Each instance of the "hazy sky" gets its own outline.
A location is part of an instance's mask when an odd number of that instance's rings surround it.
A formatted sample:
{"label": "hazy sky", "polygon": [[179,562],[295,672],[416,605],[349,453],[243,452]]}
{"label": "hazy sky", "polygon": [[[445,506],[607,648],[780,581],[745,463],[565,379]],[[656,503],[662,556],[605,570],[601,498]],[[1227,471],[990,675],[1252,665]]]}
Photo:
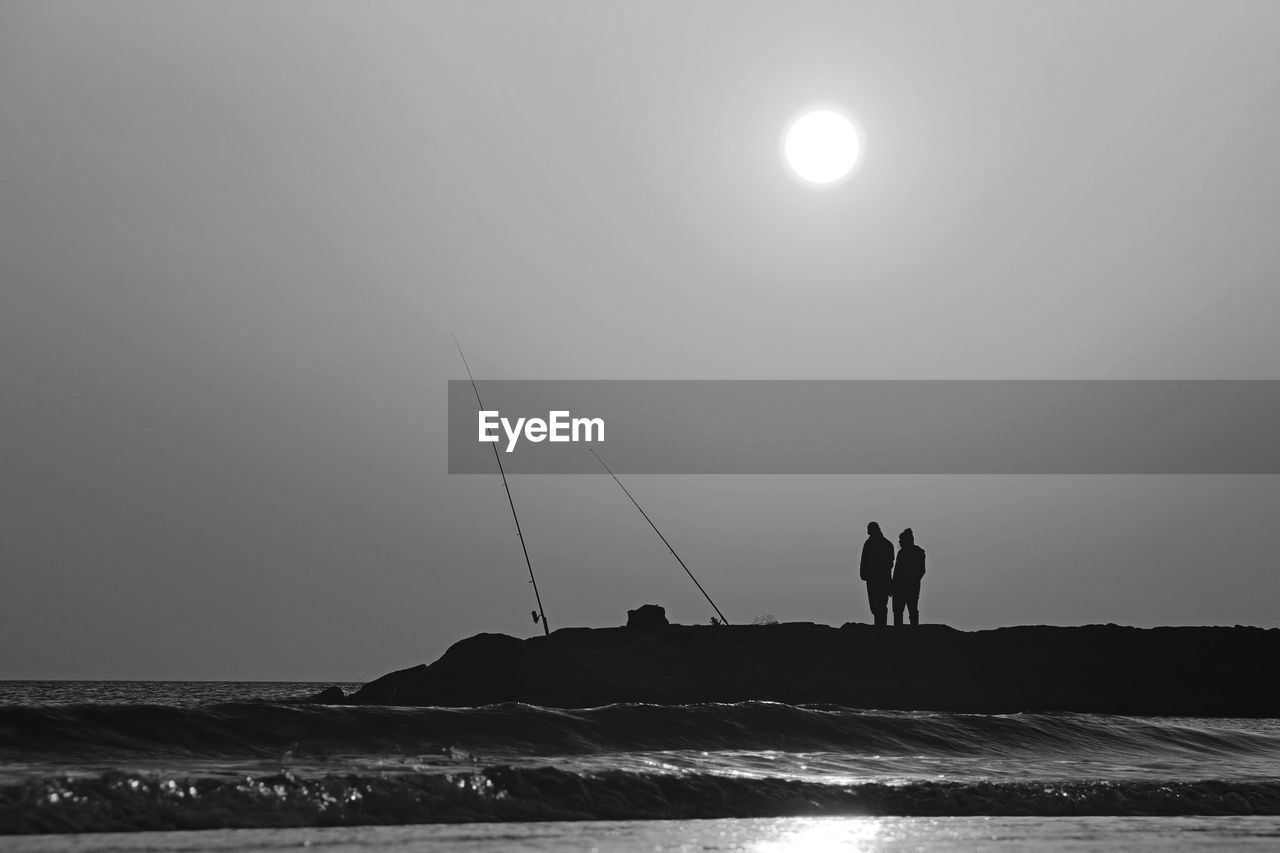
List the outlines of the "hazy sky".
{"label": "hazy sky", "polygon": [[[0,678],[366,678],[436,657],[452,640],[484,630],[531,635],[532,594],[497,479],[446,474],[446,380],[464,376],[448,332],[459,334],[481,378],[1276,378],[1280,305],[1280,5],[1261,2],[668,2],[6,2],[0,13]],[[910,524],[929,554],[922,617],[967,628],[1026,623],[1277,624],[1280,477],[993,477],[631,477],[629,485],[731,619],[869,620],[854,562],[869,518],[893,533]],[[622,624],[627,609],[651,600],[682,622],[704,621],[711,613],[646,524],[607,477],[518,477],[512,482],[552,626]],[[864,160],[854,180],[825,193],[799,187],[779,162],[779,134],[796,111],[818,101],[846,108],[865,131]]]}

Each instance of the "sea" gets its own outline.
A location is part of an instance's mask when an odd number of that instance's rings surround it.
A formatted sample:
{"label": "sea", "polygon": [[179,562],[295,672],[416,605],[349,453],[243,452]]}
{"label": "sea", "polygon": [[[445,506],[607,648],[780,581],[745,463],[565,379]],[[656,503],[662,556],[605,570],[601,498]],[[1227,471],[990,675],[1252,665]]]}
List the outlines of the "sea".
{"label": "sea", "polygon": [[1067,713],[991,715],[882,711],[758,702],[682,705],[619,704],[568,711],[513,703],[470,708],[361,707],[302,701],[334,683],[242,682],[0,681],[0,849],[7,851],[277,851],[290,849],[444,851],[954,851],[1280,850],[1280,719],[1152,718]]}

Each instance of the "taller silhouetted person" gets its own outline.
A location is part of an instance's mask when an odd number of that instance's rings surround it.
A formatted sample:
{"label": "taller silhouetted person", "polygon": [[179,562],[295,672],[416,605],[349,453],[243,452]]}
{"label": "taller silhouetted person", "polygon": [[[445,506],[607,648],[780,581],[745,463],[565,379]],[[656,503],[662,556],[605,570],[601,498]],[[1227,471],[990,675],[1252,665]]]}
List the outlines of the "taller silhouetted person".
{"label": "taller silhouetted person", "polygon": [[888,600],[891,593],[891,574],[894,561],[894,549],[892,544],[883,534],[877,522],[870,522],[867,526],[868,537],[863,546],[860,563],[860,578],[866,583],[869,605],[877,626],[887,625]]}
{"label": "taller silhouetted person", "polygon": [[914,533],[910,527],[901,532],[899,539],[900,546],[892,573],[892,592],[895,627],[902,625],[904,607],[909,613],[911,625],[919,625],[918,603],[920,594],[921,579],[925,573],[925,551],[914,542]]}

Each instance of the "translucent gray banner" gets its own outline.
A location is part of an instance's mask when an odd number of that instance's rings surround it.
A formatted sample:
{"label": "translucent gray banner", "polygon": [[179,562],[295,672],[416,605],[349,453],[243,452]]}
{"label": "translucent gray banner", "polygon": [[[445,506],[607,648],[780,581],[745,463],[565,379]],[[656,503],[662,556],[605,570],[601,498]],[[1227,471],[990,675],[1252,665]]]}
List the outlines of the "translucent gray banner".
{"label": "translucent gray banner", "polygon": [[470,382],[449,381],[449,473],[495,473],[495,445],[509,474],[605,473],[590,451],[594,449],[618,473],[651,474],[1280,474],[1280,380],[1080,381],[502,380],[477,382],[488,416],[493,443],[480,441],[479,409]]}

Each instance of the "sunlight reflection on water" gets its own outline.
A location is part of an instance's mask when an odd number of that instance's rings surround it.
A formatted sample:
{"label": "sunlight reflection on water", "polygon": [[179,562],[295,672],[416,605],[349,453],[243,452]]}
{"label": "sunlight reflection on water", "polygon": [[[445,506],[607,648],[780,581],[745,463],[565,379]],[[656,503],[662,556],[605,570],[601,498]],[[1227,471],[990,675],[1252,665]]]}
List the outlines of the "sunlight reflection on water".
{"label": "sunlight reflection on water", "polygon": [[1280,817],[1085,817],[1081,818],[993,817],[877,818],[847,817],[509,823],[232,830],[20,836],[3,839],[6,853],[154,853],[177,850],[195,853],[276,853],[285,848],[334,853],[422,853],[547,853],[564,850],[589,850],[604,853],[764,853],[841,851],[891,853],[926,850],[947,853],[1012,853],[1030,849],[1043,853],[1110,853],[1116,849],[1170,853],[1232,850],[1273,850],[1280,835]]}
{"label": "sunlight reflection on water", "polygon": [[881,849],[886,821],[878,818],[854,818],[814,820],[810,822],[801,822],[799,826],[789,826],[776,838],[765,838],[750,846],[750,850],[762,853],[824,853],[828,851],[871,851]]}

